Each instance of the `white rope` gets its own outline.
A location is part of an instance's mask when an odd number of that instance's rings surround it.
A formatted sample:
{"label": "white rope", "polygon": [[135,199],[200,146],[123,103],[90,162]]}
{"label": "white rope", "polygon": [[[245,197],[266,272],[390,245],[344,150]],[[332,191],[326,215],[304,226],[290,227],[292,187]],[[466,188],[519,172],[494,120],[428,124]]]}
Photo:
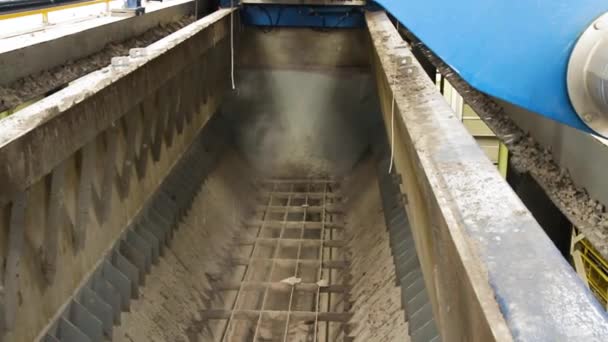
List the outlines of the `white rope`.
{"label": "white rope", "polygon": [[[395,91],[393,88],[392,92],[391,109],[391,140],[390,145],[391,149],[390,162],[388,173],[390,174],[392,171],[394,163],[394,122],[395,100]],[[396,81],[398,72],[397,61],[395,58],[395,71],[393,83]],[[396,28],[398,33],[399,27],[399,22],[397,20],[396,24]]]}
{"label": "white rope", "polygon": [[390,163],[388,173],[390,174],[392,171],[394,160],[394,106],[395,108],[394,90],[393,92],[391,104],[391,144],[390,142],[391,148]]}
{"label": "white rope", "polygon": [[235,85],[234,70],[234,21],[233,14],[234,16],[233,5],[233,1],[235,0],[231,0],[230,5],[231,10],[230,19],[230,28],[231,32],[230,32],[231,54],[231,80],[232,90],[236,89]]}

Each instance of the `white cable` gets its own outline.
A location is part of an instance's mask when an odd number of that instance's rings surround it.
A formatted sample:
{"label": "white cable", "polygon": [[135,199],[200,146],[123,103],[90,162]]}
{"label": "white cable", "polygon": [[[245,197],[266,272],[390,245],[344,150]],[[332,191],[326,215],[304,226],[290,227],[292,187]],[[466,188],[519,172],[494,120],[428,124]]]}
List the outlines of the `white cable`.
{"label": "white cable", "polygon": [[[393,88],[392,92],[391,111],[391,141],[390,145],[391,149],[390,162],[388,173],[390,174],[392,171],[393,166],[394,162],[394,121],[395,99],[395,91]],[[393,82],[395,82],[397,78],[398,69],[397,66],[397,62],[395,59],[395,74]],[[398,33],[399,27],[399,23],[397,20],[396,27]]]}
{"label": "white cable", "polygon": [[234,66],[234,21],[233,14],[234,16],[233,5],[233,1],[235,0],[231,0],[230,5],[231,10],[230,19],[230,27],[231,33],[230,31],[231,55],[231,80],[232,90],[236,90],[235,89]]}
{"label": "white cable", "polygon": [[394,157],[394,109],[395,105],[394,92],[393,93],[391,104],[391,141],[390,146],[391,144],[391,150],[390,163],[388,172],[389,174],[392,172]]}

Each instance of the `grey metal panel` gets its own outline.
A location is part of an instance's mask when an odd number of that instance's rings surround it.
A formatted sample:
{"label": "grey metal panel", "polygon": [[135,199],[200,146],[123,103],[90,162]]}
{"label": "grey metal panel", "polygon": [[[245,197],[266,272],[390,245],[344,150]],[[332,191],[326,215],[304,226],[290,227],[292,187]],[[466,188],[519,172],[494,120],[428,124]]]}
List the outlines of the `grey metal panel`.
{"label": "grey metal panel", "polygon": [[403,253],[403,251],[405,251],[415,249],[415,244],[413,239],[410,235],[408,237],[402,240],[395,243],[392,247],[394,250],[394,254],[395,256],[399,255],[396,253]]}
{"label": "grey metal panel", "polygon": [[152,257],[152,261],[155,265],[157,263],[160,255],[161,243],[159,240],[154,234],[138,225],[135,230],[141,237],[149,243],[151,247]]}
{"label": "grey metal panel", "polygon": [[121,303],[121,307],[123,311],[128,311],[130,307],[131,292],[131,283],[128,277],[123,274],[109,262],[110,261],[105,260],[102,265],[102,272],[103,278],[107,280],[118,292],[120,295]]}
{"label": "grey metal panel", "polygon": [[42,342],[59,342],[61,341],[54,336],[47,334],[47,336],[46,334],[42,340]]}
{"label": "grey metal panel", "polygon": [[120,315],[122,310],[121,297],[119,292],[114,286],[101,276],[101,272],[99,272],[94,278],[92,282],[92,289],[102,300],[110,305],[112,310],[114,323],[119,324],[120,322]]}
{"label": "grey metal panel", "polygon": [[80,330],[73,324],[64,318],[63,317],[59,319],[58,326],[57,335],[58,339],[62,342],[93,342],[89,337]]}
{"label": "grey metal panel", "polygon": [[420,275],[420,276],[413,281],[409,286],[405,284],[401,286],[405,286],[406,299],[408,302],[414,297],[420,293],[420,291],[424,290],[425,289],[425,285],[424,280],[421,274]]}
{"label": "grey metal panel", "polygon": [[420,264],[419,259],[417,254],[415,254],[408,259],[395,265],[396,271],[399,276],[405,275],[411,272],[412,271],[420,268]]}
{"label": "grey metal panel", "polygon": [[435,342],[440,342],[441,338],[439,335],[435,322],[431,320],[426,323],[411,334],[411,342],[428,342],[430,341]]}
{"label": "grey metal panel", "polygon": [[395,228],[390,231],[390,233],[391,239],[390,244],[392,248],[395,248],[403,242],[405,241],[412,240],[412,235],[410,231],[406,226],[402,225],[400,225],[400,229]]}
{"label": "grey metal panel", "polygon": [[167,236],[167,232],[156,224],[143,216],[138,225],[143,228],[142,229],[147,231],[154,235],[158,239],[160,243],[159,255],[162,256],[164,251],[164,247],[168,245]]}
{"label": "grey metal panel", "polygon": [[135,266],[139,276],[138,278],[142,285],[145,279],[146,271],[146,259],[143,253],[142,253],[126,240],[121,240],[118,244],[117,249],[121,255],[123,255]]}
{"label": "grey metal panel", "polygon": [[129,229],[126,233],[126,239],[129,244],[136,248],[139,252],[143,254],[145,258],[145,272],[150,272],[151,268],[152,260],[152,248],[150,244],[133,230],[134,229]]}
{"label": "grey metal panel", "polygon": [[421,328],[427,323],[433,319],[432,308],[431,303],[427,302],[424,306],[418,309],[417,311],[409,310],[409,324],[408,326],[410,330],[410,334],[414,334],[417,330]]}
{"label": "grey metal panel", "polygon": [[113,317],[114,315],[113,310],[111,305],[106,302],[94,291],[88,287],[84,287],[81,293],[80,301],[84,307],[85,307],[93,314],[102,322],[103,331],[106,336],[112,336],[113,325],[114,321]]}
{"label": "grey metal panel", "polygon": [[103,326],[101,321],[85,307],[77,301],[73,301],[70,305],[69,321],[93,341],[97,341],[101,342],[103,337]]}
{"label": "grey metal panel", "polygon": [[396,265],[404,264],[408,262],[411,258],[416,256],[417,254],[415,248],[411,248],[401,252],[401,254],[397,255],[396,253],[394,258]]}
{"label": "grey metal panel", "polygon": [[122,255],[118,249],[115,249],[111,256],[111,263],[122,273],[129,278],[131,285],[131,295],[133,299],[139,298],[139,291],[138,287],[140,284],[144,286],[144,282],[143,278],[140,278],[140,270],[127,259],[127,258]]}
{"label": "grey metal panel", "polygon": [[428,295],[426,289],[423,289],[417,294],[413,296],[414,297],[410,296],[410,300],[408,300],[406,304],[410,312],[415,312],[421,309],[425,304],[429,303],[429,300]]}

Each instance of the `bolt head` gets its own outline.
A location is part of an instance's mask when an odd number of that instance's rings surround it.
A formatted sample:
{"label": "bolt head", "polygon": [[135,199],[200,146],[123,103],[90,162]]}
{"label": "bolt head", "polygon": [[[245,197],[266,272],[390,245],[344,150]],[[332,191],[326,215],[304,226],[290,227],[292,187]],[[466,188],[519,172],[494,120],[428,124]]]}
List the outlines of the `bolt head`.
{"label": "bolt head", "polygon": [[595,113],[584,113],[582,117],[585,122],[590,123],[594,120],[596,116]]}
{"label": "bolt head", "polygon": [[596,30],[604,30],[608,29],[608,21],[606,18],[602,18],[594,23],[593,26]]}

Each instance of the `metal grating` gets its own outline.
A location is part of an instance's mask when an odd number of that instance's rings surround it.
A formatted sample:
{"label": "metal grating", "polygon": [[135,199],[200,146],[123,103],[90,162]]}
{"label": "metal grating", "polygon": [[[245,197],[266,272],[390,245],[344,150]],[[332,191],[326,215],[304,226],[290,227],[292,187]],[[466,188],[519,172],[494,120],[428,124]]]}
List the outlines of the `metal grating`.
{"label": "metal grating", "polygon": [[222,292],[222,298],[233,298],[231,304],[220,308],[212,308],[202,313],[206,321],[223,321],[223,329],[213,337],[215,341],[334,341],[343,334],[345,325],[351,316],[348,312],[348,279],[346,270],[349,264],[344,251],[346,243],[342,238],[343,226],[338,183],[330,180],[299,180],[272,180],[259,182],[259,204],[255,209],[255,218],[245,224],[246,232],[238,238],[237,244],[239,251],[232,259],[233,268],[242,268],[241,279],[224,280],[216,286],[216,290]]}

